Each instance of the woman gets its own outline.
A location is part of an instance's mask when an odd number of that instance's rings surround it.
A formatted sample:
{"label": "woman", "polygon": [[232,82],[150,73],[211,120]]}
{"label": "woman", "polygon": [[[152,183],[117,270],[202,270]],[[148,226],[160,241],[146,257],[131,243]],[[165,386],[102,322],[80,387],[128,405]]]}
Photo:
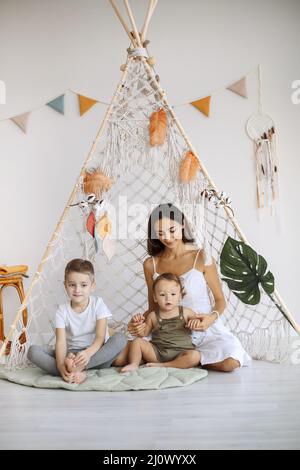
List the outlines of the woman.
{"label": "woman", "polygon": [[[144,314],[139,323],[131,321],[127,327],[133,335],[142,337],[145,326],[144,319],[150,311],[156,310],[153,298],[153,281],[160,273],[171,272],[183,278],[186,294],[182,301],[182,306],[192,309],[198,313],[197,317],[201,320],[201,326],[192,333],[193,342],[201,355],[200,364],[207,369],[228,372],[250,363],[251,359],[242,346],[240,342],[224,325],[220,317],[225,308],[226,304],[214,260],[210,266],[204,266],[204,251],[196,249],[183,213],[178,208],[171,204],[162,204],[155,208],[150,216],[148,224],[148,237],[147,248],[149,256],[144,263],[144,272],[148,290],[148,298],[149,308]],[[114,365],[122,365],[126,359],[127,349],[126,347]],[[168,363],[168,367],[181,367],[176,357],[174,360]],[[208,292],[209,286],[214,298],[214,304],[212,308]]]}

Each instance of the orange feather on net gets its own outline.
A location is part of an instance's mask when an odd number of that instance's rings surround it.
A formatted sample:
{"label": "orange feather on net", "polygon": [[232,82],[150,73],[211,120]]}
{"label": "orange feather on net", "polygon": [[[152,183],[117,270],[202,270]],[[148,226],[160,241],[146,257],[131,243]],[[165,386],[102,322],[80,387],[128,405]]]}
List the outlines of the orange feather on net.
{"label": "orange feather on net", "polygon": [[166,136],[167,126],[167,115],[165,111],[161,108],[158,112],[153,112],[150,118],[149,132],[150,138],[150,146],[158,146],[163,145]]}
{"label": "orange feather on net", "polygon": [[98,168],[98,169],[89,170],[85,172],[83,179],[83,190],[85,194],[95,194],[96,197],[99,198],[101,197],[102,193],[108,191],[112,185],[112,180],[106,175]]}
{"label": "orange feather on net", "polygon": [[182,183],[187,183],[191,181],[195,180],[197,173],[201,168],[198,158],[194,155],[192,151],[187,151],[180,165],[179,170],[179,178]]}

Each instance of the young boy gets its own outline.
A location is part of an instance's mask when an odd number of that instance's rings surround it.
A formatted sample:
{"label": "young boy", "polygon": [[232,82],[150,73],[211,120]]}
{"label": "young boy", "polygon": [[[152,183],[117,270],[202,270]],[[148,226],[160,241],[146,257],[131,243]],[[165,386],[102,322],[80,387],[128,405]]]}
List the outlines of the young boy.
{"label": "young boy", "polygon": [[70,300],[59,306],[55,316],[56,332],[56,342],[55,349],[33,345],[29,348],[28,357],[30,361],[51,375],[60,376],[67,382],[80,384],[86,380],[86,369],[110,367],[114,360],[126,345],[126,337],[120,333],[116,333],[110,338],[107,326],[107,319],[111,317],[111,313],[101,297],[91,295],[95,288],[94,269],[91,262],[81,259],[74,259],[67,264],[65,271],[65,280],[64,285],[68,296]]}

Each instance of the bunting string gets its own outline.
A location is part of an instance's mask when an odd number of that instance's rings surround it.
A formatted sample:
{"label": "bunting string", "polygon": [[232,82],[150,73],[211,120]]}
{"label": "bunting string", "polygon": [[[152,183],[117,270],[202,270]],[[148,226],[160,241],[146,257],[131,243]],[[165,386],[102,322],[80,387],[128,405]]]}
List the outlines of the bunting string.
{"label": "bunting string", "polygon": [[[82,116],[97,103],[107,106],[110,104],[104,101],[95,99],[81,94],[71,89],[67,89],[65,92],[51,99],[32,109],[17,115],[1,119],[0,122],[11,120],[15,124],[26,134],[29,115],[33,112],[38,110],[45,106],[49,107],[60,114],[65,115],[65,106],[64,99],[67,92],[73,93],[78,96],[79,112],[80,116]],[[261,76],[260,65],[258,65],[238,80],[225,87],[221,87],[215,90],[208,95],[189,102],[174,105],[171,107],[175,108],[188,105],[192,105],[201,112],[205,116],[210,117],[211,98],[226,90],[230,91],[244,98],[248,98],[247,85],[247,77],[255,71],[257,73],[258,85],[258,99],[259,111],[261,112],[262,107],[261,102]]]}

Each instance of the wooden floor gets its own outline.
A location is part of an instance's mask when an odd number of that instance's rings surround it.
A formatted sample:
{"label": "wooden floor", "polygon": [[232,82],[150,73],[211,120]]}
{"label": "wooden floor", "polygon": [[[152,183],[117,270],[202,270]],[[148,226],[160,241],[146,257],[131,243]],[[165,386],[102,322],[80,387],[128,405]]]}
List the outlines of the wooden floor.
{"label": "wooden floor", "polygon": [[300,449],[300,366],[282,365],[253,361],[253,366],[230,373],[210,372],[207,378],[189,387],[169,389],[160,391],[126,392],[74,392],[59,390],[34,389],[9,383],[0,379],[0,449],[142,449],[146,450],[167,449]]}

